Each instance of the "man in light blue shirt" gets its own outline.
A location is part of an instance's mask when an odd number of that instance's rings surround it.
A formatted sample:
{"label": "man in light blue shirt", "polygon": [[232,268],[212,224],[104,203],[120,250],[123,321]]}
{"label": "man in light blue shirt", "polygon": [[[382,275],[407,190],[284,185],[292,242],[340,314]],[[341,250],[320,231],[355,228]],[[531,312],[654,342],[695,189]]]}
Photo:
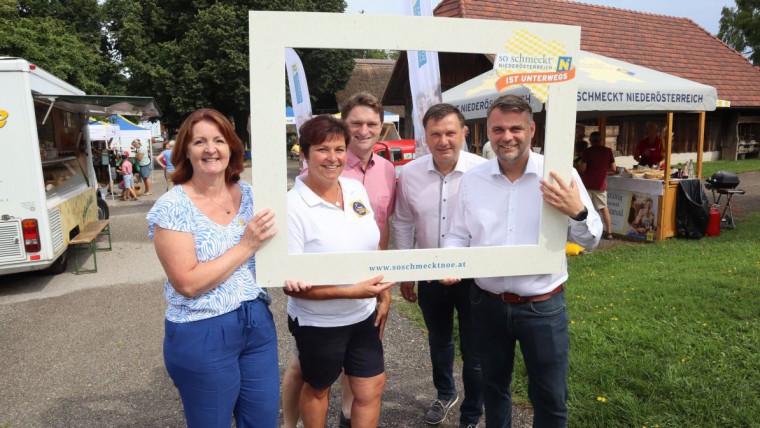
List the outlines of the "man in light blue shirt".
{"label": "man in light blue shirt", "polygon": [[[393,224],[394,240],[398,249],[426,248],[442,248],[443,234],[447,231],[461,179],[467,170],[487,161],[481,157],[462,150],[466,129],[462,113],[451,104],[436,104],[427,111],[423,118],[426,140],[430,153],[405,165],[399,175]],[[459,399],[454,380],[453,365],[455,357],[454,334],[454,311],[456,310],[459,323],[460,348],[463,360],[462,376],[464,389],[464,398],[460,407],[460,427],[477,426],[483,412],[481,368],[473,345],[469,295],[474,282],[469,279],[448,287],[436,281],[418,283],[419,300],[414,291],[414,282],[403,282],[399,285],[406,301],[419,302],[427,328],[433,372],[433,382],[438,394],[425,417],[425,423],[433,425],[442,423],[450,410]]]}

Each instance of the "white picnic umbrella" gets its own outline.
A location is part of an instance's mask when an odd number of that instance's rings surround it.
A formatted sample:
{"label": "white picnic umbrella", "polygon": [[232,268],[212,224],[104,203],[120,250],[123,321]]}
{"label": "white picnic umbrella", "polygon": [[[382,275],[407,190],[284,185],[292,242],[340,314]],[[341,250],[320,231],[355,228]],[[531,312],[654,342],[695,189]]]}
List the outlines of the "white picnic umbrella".
{"label": "white picnic umbrella", "polygon": [[[668,111],[712,111],[716,108],[717,90],[713,87],[633,64],[589,52],[581,51],[574,60],[578,82],[577,111],[582,112],[598,111],[613,112]],[[535,112],[541,111],[542,103],[534,88],[529,85],[510,86],[500,93],[496,87],[496,82],[500,77],[495,70],[490,70],[443,93],[443,101],[453,104],[459,108],[467,119],[484,118],[491,103],[500,96],[507,93],[521,95],[527,98]]]}

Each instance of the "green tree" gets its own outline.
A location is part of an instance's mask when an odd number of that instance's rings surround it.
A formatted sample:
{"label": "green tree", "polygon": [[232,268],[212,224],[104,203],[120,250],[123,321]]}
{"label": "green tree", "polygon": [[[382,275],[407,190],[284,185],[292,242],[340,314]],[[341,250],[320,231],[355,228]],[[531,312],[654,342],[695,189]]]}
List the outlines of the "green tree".
{"label": "green tree", "polygon": [[67,30],[75,34],[83,43],[97,45],[101,39],[99,6],[96,0],[28,0],[16,2],[20,18],[47,17],[62,21]]}
{"label": "green tree", "polygon": [[718,37],[731,47],[748,57],[754,65],[760,65],[760,0],[736,0],[736,7],[723,7],[721,16]]}
{"label": "green tree", "polygon": [[357,53],[356,58],[371,59],[384,59],[397,60],[399,56],[399,51],[393,50],[364,50]]}
{"label": "green tree", "polygon": [[16,56],[24,58],[88,93],[103,93],[123,88],[123,80],[109,59],[104,48],[104,38],[99,21],[99,8],[96,0],[74,0],[66,2],[40,0],[34,1],[22,1],[0,0],[0,55]]}
{"label": "green tree", "polygon": [[[198,0],[191,2],[176,0],[107,0],[104,5],[105,25],[109,32],[110,52],[128,77],[128,93],[154,96],[163,112],[162,122],[175,130],[187,114],[200,107],[212,107],[235,119],[238,134],[247,139],[246,126],[249,110],[248,10],[271,10],[341,12],[346,8],[344,0]],[[315,108],[330,104],[335,108],[334,93],[345,86],[353,67],[353,51],[304,50],[300,52]]]}

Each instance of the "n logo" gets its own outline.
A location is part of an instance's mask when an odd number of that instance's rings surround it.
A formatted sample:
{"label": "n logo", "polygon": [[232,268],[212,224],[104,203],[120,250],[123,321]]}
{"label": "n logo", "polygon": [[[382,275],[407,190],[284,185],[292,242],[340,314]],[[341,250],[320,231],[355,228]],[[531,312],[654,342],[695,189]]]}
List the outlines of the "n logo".
{"label": "n logo", "polygon": [[572,57],[566,56],[559,56],[558,61],[557,72],[565,71],[569,71],[571,67],[572,59]]}

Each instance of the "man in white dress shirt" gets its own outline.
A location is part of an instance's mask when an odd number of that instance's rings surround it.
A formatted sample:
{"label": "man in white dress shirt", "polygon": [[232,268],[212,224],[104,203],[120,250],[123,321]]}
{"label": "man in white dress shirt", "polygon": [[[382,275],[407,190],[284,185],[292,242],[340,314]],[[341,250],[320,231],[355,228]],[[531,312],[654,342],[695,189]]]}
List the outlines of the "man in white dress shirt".
{"label": "man in white dress shirt", "polygon": [[[406,164],[399,174],[393,223],[394,240],[398,249],[427,248],[441,248],[454,206],[452,202],[458,192],[460,180],[467,170],[487,161],[481,157],[462,150],[465,133],[464,117],[458,109],[450,104],[436,104],[427,110],[423,118],[426,142],[431,153]],[[471,287],[475,287],[473,280],[467,279],[450,286],[445,286],[436,281],[418,283],[419,300],[414,291],[414,282],[402,282],[400,286],[403,297],[410,302],[419,302],[428,331],[428,336],[433,373],[433,383],[438,395],[424,417],[427,424],[436,425],[444,421],[449,411],[459,400],[453,374],[455,354],[454,329],[454,309],[458,315],[460,339],[460,348],[463,360],[463,372],[464,399],[460,407],[460,427],[476,426],[483,413],[482,390],[482,379],[479,361],[473,345],[469,297]]]}
{"label": "man in white dress shirt", "polygon": [[[487,134],[497,158],[471,169],[462,179],[449,230],[444,239],[444,247],[528,245],[537,244],[543,202],[570,217],[568,239],[590,250],[597,245],[602,234],[601,221],[576,171],[572,170],[572,179],[569,183],[552,171],[551,176],[556,184],[542,179],[544,161],[543,156],[532,152],[530,146],[535,129],[530,106],[522,97],[506,95],[499,98],[489,107],[487,117]],[[534,409],[534,427],[565,427],[567,422],[567,380],[569,341],[564,285],[568,277],[565,261],[562,272],[554,274],[477,278],[471,297],[474,339],[480,358],[483,375],[486,427],[511,427],[512,408],[510,386],[515,354],[515,345],[518,340],[528,373],[529,396]]]}

